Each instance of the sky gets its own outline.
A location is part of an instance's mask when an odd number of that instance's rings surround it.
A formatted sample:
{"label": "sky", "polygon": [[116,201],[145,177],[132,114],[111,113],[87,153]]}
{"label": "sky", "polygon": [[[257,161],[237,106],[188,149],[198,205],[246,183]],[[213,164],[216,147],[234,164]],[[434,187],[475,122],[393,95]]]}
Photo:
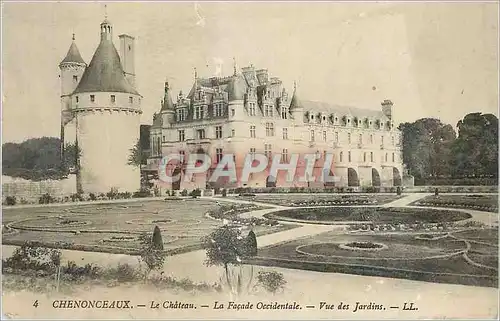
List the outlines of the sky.
{"label": "sky", "polygon": [[113,25],[115,46],[119,49],[118,35],[125,33],[136,37],[136,84],[143,97],[141,123],[151,125],[153,113],[159,111],[164,81],[168,80],[175,95],[182,89],[185,94],[191,89],[195,66],[202,77],[214,76],[218,72],[217,65],[222,60],[222,74],[232,75],[233,57],[238,68],[252,64],[257,68],[266,68],[272,77],[280,77],[290,93],[296,80],[299,98],[377,110],[384,99],[393,100],[395,123],[415,120],[424,117],[435,117],[453,126],[469,112],[498,113],[498,3],[476,3],[416,3],[278,2],[271,3],[231,2],[69,3],[2,3],[2,140],[19,142],[32,137],[59,136],[60,127],[60,89],[58,64],[64,58],[75,32],[77,45],[85,61],[89,63],[99,42],[99,25],[106,14]]}

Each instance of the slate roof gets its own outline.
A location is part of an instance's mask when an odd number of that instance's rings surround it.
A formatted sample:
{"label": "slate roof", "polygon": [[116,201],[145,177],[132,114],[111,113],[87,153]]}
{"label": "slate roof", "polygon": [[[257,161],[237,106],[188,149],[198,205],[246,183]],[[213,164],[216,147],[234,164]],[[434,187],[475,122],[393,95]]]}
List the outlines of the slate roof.
{"label": "slate roof", "polygon": [[73,41],[71,44],[69,49],[65,57],[61,62],[60,64],[67,63],[77,63],[86,64],[81,55],[79,51],[75,42]]}
{"label": "slate roof", "polygon": [[95,92],[118,92],[129,93],[139,95],[135,88],[126,80],[118,52],[117,51],[111,40],[102,39],[89,65],[86,69],[74,93]]}
{"label": "slate roof", "polygon": [[301,105],[303,106],[305,112],[309,111],[312,112],[321,112],[327,114],[332,114],[336,113],[340,116],[345,115],[350,115],[354,117],[363,118],[367,117],[377,119],[388,119],[380,109],[380,111],[376,110],[359,108],[355,107],[345,106],[315,101],[301,101]]}
{"label": "slate roof", "polygon": [[161,111],[170,110],[175,110],[175,107],[170,94],[170,91],[168,83],[165,83],[165,89],[164,98],[162,106]]}

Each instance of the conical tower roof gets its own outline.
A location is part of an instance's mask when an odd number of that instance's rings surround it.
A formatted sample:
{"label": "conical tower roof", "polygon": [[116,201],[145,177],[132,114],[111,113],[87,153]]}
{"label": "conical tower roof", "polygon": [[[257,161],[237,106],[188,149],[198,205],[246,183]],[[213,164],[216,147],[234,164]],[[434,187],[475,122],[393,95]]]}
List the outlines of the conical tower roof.
{"label": "conical tower roof", "polygon": [[246,91],[246,82],[242,75],[238,75],[234,75],[227,88],[228,94],[228,98],[230,101],[237,100],[244,100],[245,95]]}
{"label": "conical tower roof", "polygon": [[170,93],[170,90],[168,82],[165,82],[165,89],[163,102],[162,106],[161,111],[164,111],[169,110],[174,111],[175,109]]}
{"label": "conical tower roof", "polygon": [[89,65],[86,69],[74,93],[93,92],[118,92],[129,93],[139,95],[139,94],[131,84],[126,80],[119,55],[111,39],[101,37],[101,41]]}
{"label": "conical tower roof", "polygon": [[299,99],[297,94],[296,85],[295,83],[294,85],[294,91],[291,100],[290,104],[290,108],[289,109],[291,110],[299,108],[303,108],[302,104]]}
{"label": "conical tower roof", "polygon": [[67,53],[65,57],[61,62],[60,64],[67,63],[76,63],[85,64],[85,62],[81,56],[76,44],[75,41],[74,34],[73,36],[73,40]]}

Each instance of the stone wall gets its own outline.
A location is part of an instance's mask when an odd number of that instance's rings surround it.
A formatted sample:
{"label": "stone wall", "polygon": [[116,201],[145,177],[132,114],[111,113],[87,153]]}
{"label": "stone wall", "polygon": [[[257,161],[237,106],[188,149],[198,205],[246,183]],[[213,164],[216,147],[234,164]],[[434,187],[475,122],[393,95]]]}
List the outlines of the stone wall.
{"label": "stone wall", "polygon": [[15,179],[8,177],[2,177],[2,201],[8,196],[15,196],[18,202],[22,199],[27,201],[40,199],[39,197],[47,193],[54,197],[64,197],[76,193],[76,175],[70,175],[67,179],[61,180],[56,180],[32,181],[20,179]]}

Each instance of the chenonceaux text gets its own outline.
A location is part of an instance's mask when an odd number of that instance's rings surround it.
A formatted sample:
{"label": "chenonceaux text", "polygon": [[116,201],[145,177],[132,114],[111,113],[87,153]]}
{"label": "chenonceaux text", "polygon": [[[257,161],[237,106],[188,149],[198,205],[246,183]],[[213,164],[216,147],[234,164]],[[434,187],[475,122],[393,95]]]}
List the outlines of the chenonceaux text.
{"label": "chenonceaux text", "polygon": [[52,303],[52,307],[58,309],[127,309],[132,308],[131,301],[129,300],[54,300]]}

